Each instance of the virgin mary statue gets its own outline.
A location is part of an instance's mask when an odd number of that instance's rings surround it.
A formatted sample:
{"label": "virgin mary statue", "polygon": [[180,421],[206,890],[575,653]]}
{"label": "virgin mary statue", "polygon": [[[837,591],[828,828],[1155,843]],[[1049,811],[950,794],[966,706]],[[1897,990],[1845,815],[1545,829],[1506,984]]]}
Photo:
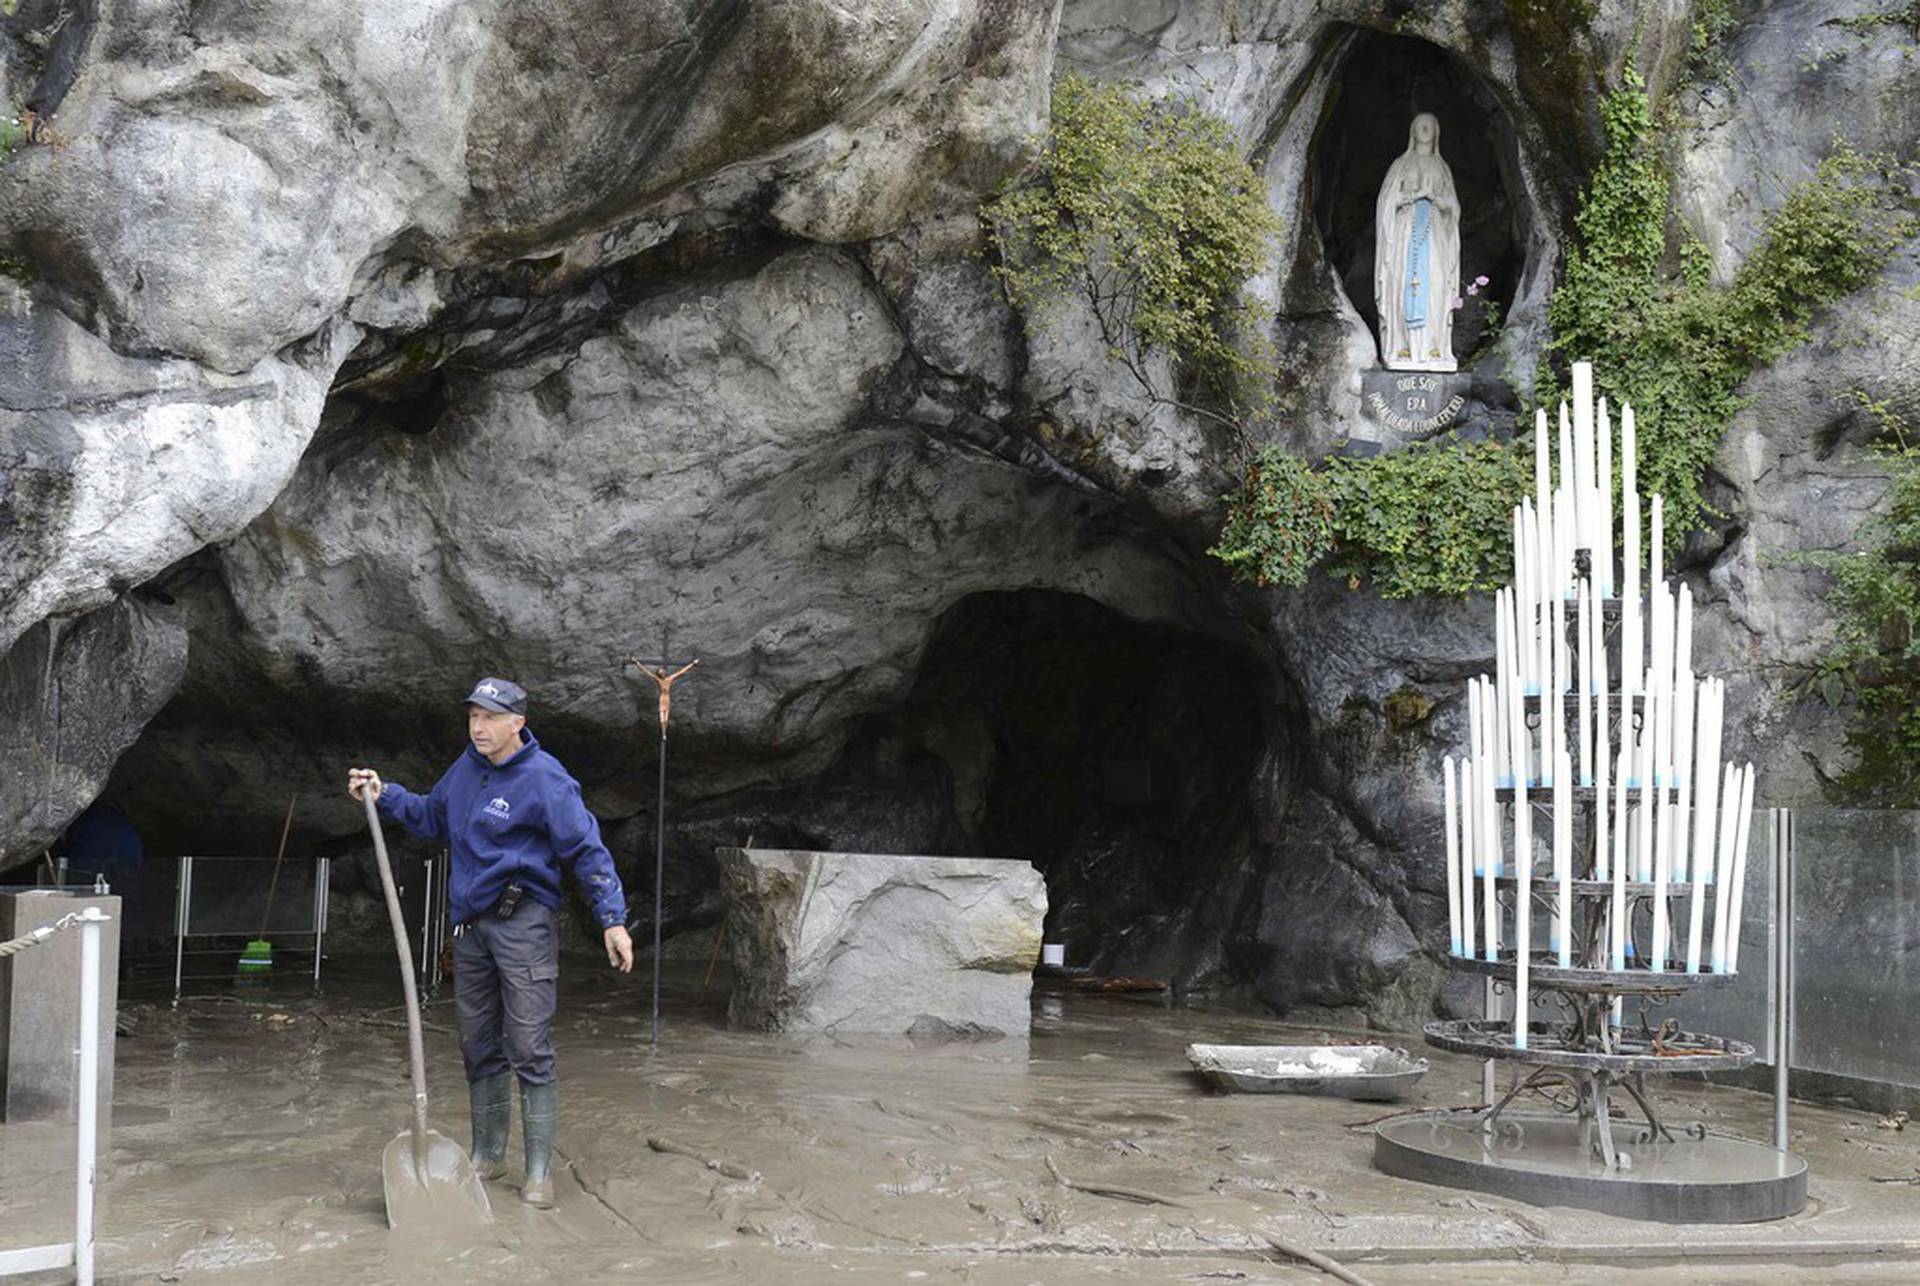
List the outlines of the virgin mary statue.
{"label": "virgin mary statue", "polygon": [[1411,122],[1408,149],[1391,164],[1377,199],[1374,283],[1382,359],[1389,370],[1452,371],[1458,369],[1451,347],[1452,307],[1459,285],[1459,206],[1450,169],[1438,153],[1439,123],[1434,115],[1420,112]]}

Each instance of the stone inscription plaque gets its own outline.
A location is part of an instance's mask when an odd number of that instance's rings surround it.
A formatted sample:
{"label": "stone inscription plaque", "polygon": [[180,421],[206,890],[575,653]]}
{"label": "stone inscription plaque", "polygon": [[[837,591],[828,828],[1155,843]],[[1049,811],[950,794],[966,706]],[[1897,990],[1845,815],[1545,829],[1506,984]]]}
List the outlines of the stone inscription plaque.
{"label": "stone inscription plaque", "polygon": [[1422,438],[1457,425],[1467,405],[1471,381],[1470,375],[1428,372],[1369,371],[1362,374],[1362,402],[1367,419],[1405,437]]}

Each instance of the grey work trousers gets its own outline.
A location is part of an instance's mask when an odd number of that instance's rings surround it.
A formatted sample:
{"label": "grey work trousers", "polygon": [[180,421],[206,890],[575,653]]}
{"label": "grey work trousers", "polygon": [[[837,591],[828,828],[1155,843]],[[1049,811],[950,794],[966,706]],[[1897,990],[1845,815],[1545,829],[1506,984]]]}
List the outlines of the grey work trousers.
{"label": "grey work trousers", "polygon": [[469,1083],[510,1070],[525,1084],[546,1084],[554,1080],[550,1024],[556,1008],[559,948],[555,911],[527,897],[509,919],[488,912],[460,925],[454,940],[455,1001],[460,1044]]}

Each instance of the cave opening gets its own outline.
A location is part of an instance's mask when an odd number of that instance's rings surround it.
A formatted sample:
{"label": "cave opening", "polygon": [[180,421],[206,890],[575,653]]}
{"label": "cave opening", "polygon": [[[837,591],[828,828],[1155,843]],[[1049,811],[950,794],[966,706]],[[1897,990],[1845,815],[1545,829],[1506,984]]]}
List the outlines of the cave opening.
{"label": "cave opening", "polygon": [[1048,940],[1067,943],[1069,960],[1115,967],[1167,962],[1167,932],[1245,849],[1251,825],[1250,783],[1265,743],[1268,680],[1249,649],[1187,629],[1134,621],[1089,598],[1050,590],[975,593],[950,608],[932,630],[907,707],[918,726],[939,729],[935,748],[949,766],[955,822],[977,853],[1032,861],[1049,884]]}
{"label": "cave opening", "polygon": [[[1512,120],[1489,86],[1455,55],[1430,41],[1378,31],[1353,32],[1343,54],[1313,146],[1310,195],[1313,221],[1342,289],[1373,335],[1378,333],[1378,314],[1374,298],[1375,202],[1390,164],[1407,149],[1409,123],[1418,112],[1432,112],[1440,122],[1439,148],[1452,173],[1461,208],[1460,276],[1463,299],[1453,330],[1454,354],[1464,368],[1486,353],[1512,307],[1525,272],[1531,215]],[[1465,296],[1465,287],[1481,275],[1489,279],[1477,296]]]}

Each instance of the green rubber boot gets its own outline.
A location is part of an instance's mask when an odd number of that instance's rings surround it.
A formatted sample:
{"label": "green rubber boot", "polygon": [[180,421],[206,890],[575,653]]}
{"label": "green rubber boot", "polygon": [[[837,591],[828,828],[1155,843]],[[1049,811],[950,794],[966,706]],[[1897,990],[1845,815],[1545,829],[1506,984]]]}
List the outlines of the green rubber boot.
{"label": "green rubber boot", "polygon": [[472,1159],[476,1171],[483,1180],[499,1180],[507,1173],[506,1153],[511,1120],[513,1073],[502,1072],[469,1083],[472,1136]]}
{"label": "green rubber boot", "polygon": [[523,1202],[546,1210],[553,1205],[550,1165],[557,1113],[557,1085],[551,1082],[539,1085],[521,1082],[521,1102],[525,1149],[526,1177],[522,1192]]}

